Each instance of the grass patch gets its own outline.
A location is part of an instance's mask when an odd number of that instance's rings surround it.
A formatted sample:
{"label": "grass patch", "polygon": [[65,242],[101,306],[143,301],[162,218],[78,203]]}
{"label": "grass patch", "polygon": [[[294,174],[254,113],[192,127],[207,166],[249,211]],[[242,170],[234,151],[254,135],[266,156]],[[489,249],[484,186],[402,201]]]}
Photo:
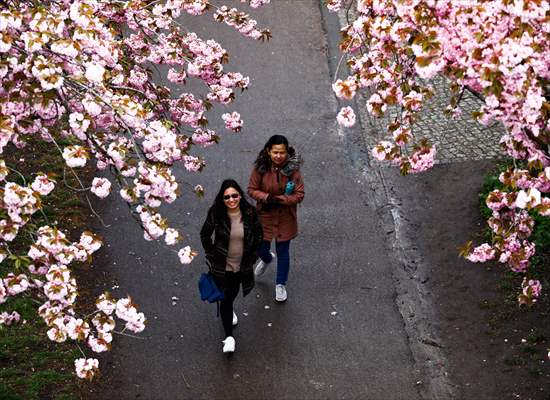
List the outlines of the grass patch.
{"label": "grass patch", "polygon": [[509,366],[525,366],[527,362],[526,362],[525,358],[516,355],[512,355],[514,356],[511,356],[504,358],[503,363]]}
{"label": "grass patch", "polygon": [[531,355],[537,354],[539,352],[537,348],[533,346],[529,345],[527,345],[523,347],[522,350],[524,353]]}
{"label": "grass patch", "polygon": [[529,367],[528,370],[529,375],[530,375],[537,378],[542,377],[544,373],[542,369],[538,367]]}
{"label": "grass patch", "polygon": [[[49,340],[46,335],[46,326],[33,308],[35,300],[28,298],[20,297],[7,302],[12,304],[11,310],[24,312],[26,322],[11,326],[0,328],[0,379],[3,383],[0,393],[2,399],[17,396],[25,400],[49,398],[51,392],[58,391],[78,393],[79,389],[79,383],[73,373],[72,362],[79,354],[74,345],[68,343],[64,344],[58,344]],[[33,309],[34,313],[28,311]]]}
{"label": "grass patch", "polygon": [[[84,383],[74,374],[74,359],[82,356],[72,341],[60,344],[51,341],[46,334],[48,328],[37,313],[37,308],[44,302],[33,298],[29,294],[9,298],[5,303],[0,305],[0,312],[18,311],[23,322],[10,326],[0,326],[0,399],[4,400],[19,399],[23,400],[60,399],[67,400],[80,398]],[[24,177],[12,174],[7,178],[20,184],[33,182],[36,172],[43,171],[57,181],[56,188],[49,196],[43,197],[42,212],[38,211],[27,225],[28,228],[36,228],[45,225],[55,226],[67,233],[70,240],[77,240],[84,227],[89,224],[89,210],[84,196],[73,191],[64,184],[64,172],[67,184],[78,188],[78,182],[69,171],[64,171],[64,161],[53,144],[33,140],[25,150],[19,151],[13,148],[5,149],[3,156],[8,166],[19,171]],[[11,252],[21,255],[25,255],[31,242],[30,236],[23,232],[10,245]],[[17,267],[14,260],[5,259],[0,265],[0,278],[10,272],[28,273],[25,262]],[[94,170],[90,168],[78,170],[80,179],[84,182],[89,182]],[[74,264],[70,266],[77,279],[79,267]],[[87,301],[79,296],[79,301]]]}
{"label": "grass patch", "polygon": [[[503,264],[497,264],[503,271],[496,283],[500,298],[482,302],[479,307],[486,310],[486,321],[489,328],[487,333],[493,336],[498,336],[506,332],[506,337],[513,336],[514,332],[522,335],[522,344],[514,349],[512,354],[506,357],[502,362],[509,367],[526,367],[531,377],[540,377],[544,375],[540,364],[546,357],[548,345],[547,338],[550,333],[548,329],[548,309],[550,305],[550,252],[550,218],[541,216],[534,212],[529,213],[536,223],[530,240],[536,245],[536,254],[530,259],[529,274],[529,279],[539,279],[543,287],[543,291],[537,302],[532,307],[518,306],[517,297],[520,292],[523,275],[507,270]],[[486,206],[485,201],[489,193],[496,189],[505,190],[504,186],[498,179],[501,172],[505,171],[512,163],[503,162],[492,172],[486,176],[480,196],[480,211],[485,220],[492,216],[492,211]],[[490,242],[492,234],[488,226],[483,235],[485,239]]]}
{"label": "grass patch", "polygon": [[9,387],[5,384],[1,382],[0,383],[0,398],[4,400],[23,400],[23,398],[16,393]]}

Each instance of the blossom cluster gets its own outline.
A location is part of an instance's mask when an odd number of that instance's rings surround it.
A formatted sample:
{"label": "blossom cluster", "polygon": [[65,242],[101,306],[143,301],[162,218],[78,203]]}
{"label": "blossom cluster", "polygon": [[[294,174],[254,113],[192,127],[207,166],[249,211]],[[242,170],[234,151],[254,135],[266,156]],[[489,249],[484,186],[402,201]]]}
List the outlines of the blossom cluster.
{"label": "blossom cluster", "polygon": [[21,317],[20,314],[15,311],[14,311],[10,313],[4,312],[0,313],[0,325],[4,325],[8,326],[13,324],[19,322]]}
{"label": "blossom cluster", "polygon": [[[208,127],[208,111],[215,105],[228,108],[238,92],[248,88],[250,80],[238,72],[224,70],[230,56],[221,45],[184,29],[176,19],[182,14],[199,15],[210,13],[214,19],[238,30],[243,36],[261,40],[269,39],[270,33],[244,12],[224,6],[215,6],[208,0],[179,0],[107,2],[91,0],[33,2],[24,0],[6,3],[0,12],[0,155],[7,149],[17,152],[24,148],[28,139],[45,141],[61,155],[70,173],[78,174],[78,169],[92,163],[97,170],[110,170],[92,179],[90,187],[80,187],[102,199],[117,191],[139,218],[147,240],[163,239],[166,245],[175,246],[184,238],[159,212],[161,205],[177,200],[181,189],[171,169],[174,163],[181,163],[188,172],[198,172],[205,166],[205,159],[193,153],[196,145],[205,147],[218,143],[221,137]],[[53,226],[34,227],[30,222],[41,206],[41,197],[50,194],[57,184],[47,173],[33,172],[34,180],[27,184],[16,180],[16,173],[0,157],[0,262],[11,262],[9,256],[29,260],[28,271],[15,270],[0,278],[0,303],[20,293],[32,293],[45,301],[38,311],[48,326],[48,338],[60,342],[70,339],[85,342],[95,353],[109,350],[115,330],[115,317],[124,323],[124,329],[139,333],[145,326],[145,319],[130,298],[115,300],[105,295],[98,300],[96,312],[86,318],[77,316],[75,310],[78,288],[70,269],[70,263],[86,261],[102,245],[98,237],[85,231],[78,242],[70,243],[65,234]],[[78,377],[91,379],[99,368],[98,360],[83,357],[74,362]],[[15,255],[10,245],[24,228],[34,239],[27,253]],[[243,123],[238,112],[227,112],[222,116],[227,129],[236,132],[241,130]],[[189,263],[196,254],[188,245],[175,252],[182,263]],[[190,79],[207,89],[199,94],[184,89]],[[2,314],[0,323],[9,324],[19,319],[15,314]],[[242,2],[253,8],[267,4],[270,0],[247,0]],[[171,82],[170,86],[158,83],[164,78]]]}
{"label": "blossom cluster", "polygon": [[[266,40],[270,38],[270,32],[265,29],[261,29],[257,28],[257,21],[253,19],[247,14],[235,8],[230,8],[226,6],[221,6],[215,12],[214,17],[217,21],[222,22],[237,29],[242,35],[258,40]],[[252,0],[251,5],[258,7],[268,2],[261,0]]]}
{"label": "blossom cluster", "polygon": [[[11,142],[24,147],[24,135],[35,134],[53,143],[61,135],[69,138],[75,143],[62,148],[62,154],[69,168],[83,167],[91,159],[96,159],[98,169],[109,168],[119,176],[122,183],[121,194],[135,206],[141,203],[158,208],[162,202],[173,202],[177,196],[177,186],[169,168],[175,162],[183,162],[186,169],[192,172],[201,171],[205,161],[190,153],[193,144],[207,145],[216,144],[219,138],[213,130],[200,128],[208,123],[206,115],[210,103],[215,102],[226,105],[233,101],[235,89],[247,89],[250,80],[237,72],[224,72],[224,65],[228,59],[227,52],[215,41],[202,39],[194,32],[183,32],[175,20],[182,12],[198,15],[208,12],[209,0],[156,2],[151,6],[136,0],[124,3],[84,1],[55,3],[46,9],[36,8],[33,2],[23,2],[19,9],[9,7],[2,12],[0,26],[3,43],[1,69],[2,87],[0,143],[2,148]],[[168,66],[167,79],[176,84],[185,85],[186,79],[194,78],[203,82],[209,90],[204,99],[184,91],[177,95],[167,87],[157,85],[151,78],[151,73],[141,66],[146,63]],[[215,9],[214,18],[234,27],[244,35],[259,39],[269,36],[268,30],[257,30],[256,22],[243,12],[223,6]],[[112,185],[105,177],[96,177],[89,189],[101,199],[109,195]],[[226,128],[238,132],[242,127],[242,120],[237,112],[223,114]],[[19,198],[10,210],[24,209],[22,203],[27,201],[27,209],[32,210],[32,197],[20,191]],[[36,82],[44,90],[28,92],[26,82]],[[270,2],[263,0],[248,1],[254,8]],[[115,27],[128,24],[129,32],[118,32]],[[17,187],[7,186],[9,194],[18,191]],[[122,68],[121,63],[129,63],[129,67]],[[127,180],[134,177],[132,184]]]}
{"label": "blossom cluster", "polygon": [[[535,213],[546,217],[550,216],[550,198],[543,195],[550,193],[550,167],[545,167],[543,171],[536,174],[528,170],[510,167],[499,175],[499,180],[504,186],[503,190],[496,189],[489,193],[486,199],[486,205],[493,212],[487,222],[493,233],[493,240],[491,244],[485,243],[475,248],[467,257],[472,262],[483,262],[494,259],[506,264],[512,271],[524,274],[528,272],[529,260],[535,253],[535,244],[528,240],[532,233],[535,225],[535,221],[530,213]],[[529,291],[524,288],[519,298],[521,304],[533,304],[541,291],[539,280],[527,280],[539,289]]]}
{"label": "blossom cluster", "polygon": [[[48,327],[47,335],[52,341],[63,342],[69,339],[85,342],[95,352],[101,352],[109,349],[115,327],[115,320],[111,316],[113,310],[117,308],[116,316],[125,322],[125,329],[140,333],[144,328],[145,318],[143,313],[139,313],[128,297],[115,301],[107,295],[101,295],[97,302],[97,311],[93,313],[93,319],[80,318],[76,315],[75,306],[78,295],[76,282],[69,267],[73,261],[83,262],[102,246],[100,239],[91,232],[83,232],[78,242],[70,242],[64,233],[54,227],[42,226],[36,231],[36,239],[31,245],[27,253],[30,262],[27,273],[8,273],[0,282],[0,303],[6,302],[9,297],[18,295],[24,292],[35,291],[37,297],[44,301],[37,311]],[[7,325],[19,321],[20,317],[15,311],[10,314],[2,313],[0,317],[0,323]]]}
{"label": "blossom cluster", "polygon": [[[476,92],[485,102],[474,115],[482,125],[496,120],[507,129],[500,142],[503,150],[525,168],[511,168],[500,178],[506,189],[490,193],[486,204],[494,212],[488,223],[494,234],[493,242],[482,244],[465,255],[473,262],[484,262],[496,258],[514,271],[528,275],[529,262],[536,248],[529,240],[534,224],[531,213],[550,216],[550,153],[550,105],[548,87],[550,76],[550,4],[546,1],[529,0],[515,1],[389,0],[325,0],[326,6],[334,12],[354,5],[354,18],[342,30],[341,50],[345,53],[350,73],[348,77],[336,80],[332,86],[336,96],[344,101],[352,100],[361,90],[366,96],[366,111],[375,117],[393,115],[387,128],[389,136],[372,148],[373,157],[399,167],[403,174],[423,172],[433,166],[436,154],[435,146],[415,134],[414,127],[424,104],[434,93],[429,81],[439,75],[444,75],[450,83],[452,96],[445,112],[452,116],[460,114],[460,101],[465,90]],[[519,302],[531,304],[541,291],[535,282],[522,290]],[[337,116],[338,124],[347,127],[354,125],[355,116],[350,106],[344,106]]]}

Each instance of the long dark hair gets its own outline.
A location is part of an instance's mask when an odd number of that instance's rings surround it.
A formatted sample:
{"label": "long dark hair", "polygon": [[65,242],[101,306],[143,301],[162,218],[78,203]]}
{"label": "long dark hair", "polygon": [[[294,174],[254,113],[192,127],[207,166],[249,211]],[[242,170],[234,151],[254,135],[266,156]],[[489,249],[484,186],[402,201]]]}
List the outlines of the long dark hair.
{"label": "long dark hair", "polygon": [[228,188],[232,188],[236,190],[240,194],[241,198],[239,203],[239,207],[244,218],[249,209],[252,208],[251,204],[246,200],[245,195],[242,189],[238,183],[232,179],[225,179],[222,183],[219,191],[215,198],[213,205],[210,207],[209,212],[213,212],[216,218],[228,219],[227,212],[227,208],[223,199],[224,193]]}
{"label": "long dark hair", "polygon": [[269,165],[271,165],[271,159],[268,153],[274,145],[278,145],[282,144],[285,145],[289,158],[295,156],[295,149],[291,146],[289,146],[288,140],[285,136],[276,134],[276,135],[271,136],[265,144],[263,148],[260,152],[255,162],[256,166],[267,163]]}

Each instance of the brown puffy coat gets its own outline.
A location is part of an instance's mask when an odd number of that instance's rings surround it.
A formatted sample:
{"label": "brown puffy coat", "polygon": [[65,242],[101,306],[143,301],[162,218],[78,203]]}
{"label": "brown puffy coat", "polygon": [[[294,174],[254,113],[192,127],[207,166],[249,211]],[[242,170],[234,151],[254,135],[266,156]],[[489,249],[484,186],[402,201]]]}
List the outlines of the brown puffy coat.
{"label": "brown puffy coat", "polygon": [[[272,165],[269,159],[265,157],[259,157],[251,174],[248,187],[248,194],[256,201],[258,213],[263,227],[263,240],[268,241],[275,239],[279,241],[287,241],[296,237],[298,233],[297,212],[297,204],[303,200],[304,194],[304,183],[299,169],[301,161],[298,157],[291,157],[283,167],[279,168]],[[293,193],[287,195],[283,194],[288,181],[293,181],[295,185]],[[267,204],[268,195],[278,199],[281,203],[276,205]]]}

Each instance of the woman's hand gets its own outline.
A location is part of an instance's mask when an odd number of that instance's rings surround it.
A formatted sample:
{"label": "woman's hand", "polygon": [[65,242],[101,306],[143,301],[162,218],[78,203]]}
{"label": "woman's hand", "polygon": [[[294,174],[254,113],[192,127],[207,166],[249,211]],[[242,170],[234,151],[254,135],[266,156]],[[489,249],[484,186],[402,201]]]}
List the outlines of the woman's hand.
{"label": "woman's hand", "polygon": [[281,201],[278,197],[280,196],[274,196],[270,194],[269,194],[264,204],[262,204],[261,210],[267,212],[271,211],[271,210],[280,206],[281,206]]}
{"label": "woman's hand", "polygon": [[268,195],[266,203],[272,205],[279,204],[283,201],[279,198],[281,196],[276,196],[269,194],[271,195]]}

